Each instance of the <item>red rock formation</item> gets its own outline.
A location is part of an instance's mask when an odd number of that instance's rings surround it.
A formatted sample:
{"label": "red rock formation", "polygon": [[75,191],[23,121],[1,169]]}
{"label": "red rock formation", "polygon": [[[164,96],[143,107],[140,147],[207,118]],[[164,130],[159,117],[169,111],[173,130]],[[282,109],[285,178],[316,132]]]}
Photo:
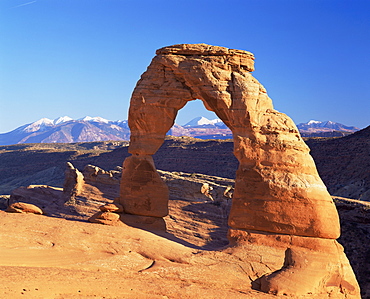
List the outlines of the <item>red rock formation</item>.
{"label": "red rock formation", "polygon": [[42,215],[43,214],[43,210],[35,205],[27,203],[20,202],[16,202],[8,206],[8,207],[6,210],[6,212],[20,213],[30,213]]}
{"label": "red rock formation", "polygon": [[82,173],[69,162],[67,162],[67,167],[65,171],[65,179],[63,187],[63,195],[65,199],[66,203],[68,201],[74,202],[76,197],[81,194],[83,188],[84,180]]}
{"label": "red rock formation", "polygon": [[[328,293],[328,286],[340,288],[344,295],[359,293],[357,283],[342,250],[333,239],[339,238],[340,230],[338,215],[333,202],[318,174],[313,160],[294,123],[288,116],[273,109],[272,101],[268,96],[265,89],[251,74],[254,69],[254,55],[248,52],[203,44],[183,44],[158,49],[156,55],[136,86],[131,99],[129,114],[129,123],[131,134],[129,152],[133,155],[124,162],[119,203],[123,206],[126,213],[160,218],[166,215],[168,192],[156,171],[151,157],[163,143],[165,135],[174,123],[177,113],[190,100],[201,99],[208,110],[213,111],[233,131],[234,153],[239,162],[231,211],[229,217],[230,239],[239,245],[261,239],[264,246],[283,248],[279,255],[285,256],[285,262],[269,274],[265,273],[261,280],[260,289],[266,292],[298,295],[310,293]],[[302,275],[307,272],[308,280],[303,284]]]}

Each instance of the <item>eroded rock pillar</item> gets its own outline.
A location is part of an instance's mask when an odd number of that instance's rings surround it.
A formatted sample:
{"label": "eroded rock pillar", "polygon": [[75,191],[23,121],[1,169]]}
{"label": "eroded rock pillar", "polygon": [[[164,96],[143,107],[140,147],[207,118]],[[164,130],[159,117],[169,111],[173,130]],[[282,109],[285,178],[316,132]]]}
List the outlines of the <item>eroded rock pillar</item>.
{"label": "eroded rock pillar", "polygon": [[148,155],[132,155],[125,160],[123,166],[122,179],[125,183],[121,184],[120,195],[120,202],[123,206],[126,213],[136,215],[159,217],[165,217],[168,213],[168,189],[166,185],[162,180],[155,167],[152,156]]}
{"label": "eroded rock pillar", "polygon": [[174,124],[177,113],[189,100],[194,100],[190,90],[185,89],[182,83],[178,81],[174,73],[164,66],[157,63],[157,58],[154,58],[151,64],[138,82],[131,98],[128,121],[131,132],[129,151],[132,155],[124,161],[120,190],[120,197],[118,201],[124,208],[125,215],[121,219],[127,224],[149,229],[165,228],[165,224],[162,218],[168,214],[168,188],[156,170],[152,156],[163,143],[166,134]]}

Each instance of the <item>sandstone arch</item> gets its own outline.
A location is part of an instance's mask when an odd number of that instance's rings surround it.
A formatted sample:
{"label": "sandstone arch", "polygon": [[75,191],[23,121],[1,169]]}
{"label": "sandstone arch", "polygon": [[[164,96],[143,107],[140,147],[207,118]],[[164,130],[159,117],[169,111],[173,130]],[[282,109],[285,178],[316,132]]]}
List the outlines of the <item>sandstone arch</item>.
{"label": "sandstone arch", "polygon": [[[230,216],[230,226],[239,229],[248,229],[336,239],[339,235],[339,222],[336,210],[330,196],[318,175],[308,148],[302,140],[294,123],[285,115],[274,110],[271,99],[267,96],[265,88],[249,73],[254,70],[254,56],[249,52],[229,49],[202,44],[200,45],[178,45],[160,49],[150,65],[137,84],[131,99],[129,114],[129,125],[131,129],[131,138],[129,152],[134,155],[125,163],[138,163],[147,176],[140,175],[141,182],[136,182],[143,188],[145,180],[151,181],[155,169],[150,158],[162,144],[166,133],[172,127],[178,111],[190,100],[201,99],[209,110],[214,111],[232,131],[234,136],[234,153],[240,163],[236,178],[236,185],[233,206]],[[161,217],[166,216],[166,199],[160,195],[145,200],[144,192],[137,197],[126,183],[135,180],[130,166],[129,180],[122,180],[121,202],[129,213],[146,216]]]}
{"label": "sandstone arch", "polygon": [[[268,292],[277,292],[288,289],[288,293],[299,293],[296,288],[298,274],[292,275],[294,267],[302,268],[303,260],[329,267],[322,255],[312,255],[310,251],[321,252],[330,251],[337,265],[346,265],[346,273],[337,274],[343,278],[336,281],[337,287],[343,286],[346,278],[352,292],[356,293],[358,289],[355,279],[341,249],[334,240],[339,237],[340,227],[337,213],[331,198],[319,176],[308,149],[291,119],[284,114],[274,110],[273,105],[264,88],[251,74],[254,69],[254,56],[249,52],[202,44],[184,44],[166,47],[158,50],[147,70],[138,82],[132,95],[129,112],[129,123],[131,134],[129,152],[133,155],[125,160],[121,184],[121,191],[119,201],[123,206],[126,213],[143,217],[138,221],[146,221],[158,219],[167,215],[168,190],[157,173],[151,156],[162,146],[166,132],[172,127],[178,111],[190,100],[201,99],[208,110],[214,111],[217,115],[233,132],[234,146],[234,153],[240,164],[237,171],[234,197],[229,218],[229,239],[240,243],[246,242],[278,247],[290,253],[286,259],[291,260],[280,271],[264,277],[261,289]],[[309,283],[305,291],[309,292],[319,284],[322,286],[324,275],[329,281],[334,274],[319,272],[314,274],[315,287]],[[298,252],[294,248],[303,249]]]}

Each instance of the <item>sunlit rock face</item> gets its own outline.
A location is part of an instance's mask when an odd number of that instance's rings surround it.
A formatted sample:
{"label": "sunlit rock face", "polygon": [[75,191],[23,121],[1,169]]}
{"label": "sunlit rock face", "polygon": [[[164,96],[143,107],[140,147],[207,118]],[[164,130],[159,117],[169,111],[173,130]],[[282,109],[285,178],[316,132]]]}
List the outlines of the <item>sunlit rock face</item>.
{"label": "sunlit rock face", "polygon": [[[163,218],[167,212],[168,191],[158,178],[151,157],[163,143],[165,135],[173,125],[178,111],[189,101],[200,99],[208,110],[213,111],[232,130],[234,142],[234,153],[239,162],[231,211],[229,216],[230,238],[234,245],[251,244],[261,237],[263,246],[278,247],[282,255],[280,263],[271,274],[264,273],[258,286],[263,292],[299,295],[309,293],[328,293],[328,285],[345,290],[340,294],[358,296],[358,285],[342,249],[334,240],[340,236],[340,226],[337,212],[331,198],[319,176],[312,158],[295,125],[289,117],[275,110],[266,90],[251,74],[254,69],[254,56],[250,52],[203,44],[182,44],[162,48],[158,50],[147,70],[138,82],[132,95],[129,112],[129,124],[131,135],[129,151],[132,155],[124,163],[119,202],[129,214]],[[302,269],[307,269],[309,283],[301,285]],[[320,265],[327,270],[311,272]]]}
{"label": "sunlit rock face", "polygon": [[[173,124],[178,110],[185,106],[188,101],[201,99],[209,110],[214,111],[234,133],[234,153],[240,163],[237,173],[236,186],[229,223],[232,228],[258,230],[279,233],[328,238],[336,239],[339,235],[339,225],[337,213],[330,197],[317,172],[308,148],[302,140],[295,125],[289,117],[273,109],[272,100],[267,96],[265,88],[249,73],[254,69],[254,56],[249,52],[202,44],[188,45],[184,44],[167,47],[157,50],[157,55],[139,81],[132,96],[129,114],[129,125],[132,133],[129,152],[134,155],[130,160],[146,161],[145,156],[153,155],[163,143],[164,136]],[[148,170],[143,170],[141,187],[147,184]],[[145,194],[135,196],[137,201],[147,200]],[[138,204],[138,214],[143,214],[143,205]],[[121,196],[125,197],[129,191],[125,190]],[[131,174],[131,166],[125,166]],[[155,201],[160,205],[166,201]],[[151,216],[164,216],[155,213]],[[133,185],[140,184],[131,180]]]}

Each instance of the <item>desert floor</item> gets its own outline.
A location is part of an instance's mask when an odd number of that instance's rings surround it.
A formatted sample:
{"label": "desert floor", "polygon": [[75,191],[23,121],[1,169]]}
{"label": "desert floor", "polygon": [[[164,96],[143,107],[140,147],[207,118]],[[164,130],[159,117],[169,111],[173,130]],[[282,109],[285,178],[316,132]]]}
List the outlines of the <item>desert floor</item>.
{"label": "desert floor", "polygon": [[[227,244],[225,218],[222,214],[222,208],[212,204],[172,201],[170,214],[167,218],[168,233],[157,234],[127,226],[108,226],[75,219],[69,220],[41,215],[0,212],[0,263],[1,273],[0,298],[269,298],[274,296],[251,290],[249,281],[237,258],[230,254],[214,250]],[[201,214],[197,209],[204,208],[204,204],[208,207]]]}

